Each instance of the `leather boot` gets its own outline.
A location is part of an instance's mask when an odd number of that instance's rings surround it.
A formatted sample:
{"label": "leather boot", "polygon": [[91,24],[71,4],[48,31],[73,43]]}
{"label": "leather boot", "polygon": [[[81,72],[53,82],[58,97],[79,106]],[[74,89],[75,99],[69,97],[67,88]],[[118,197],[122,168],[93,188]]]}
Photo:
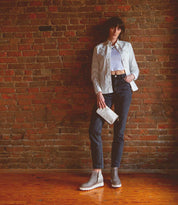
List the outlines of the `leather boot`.
{"label": "leather boot", "polygon": [[92,171],[91,177],[90,178],[88,182],[83,184],[80,186],[80,190],[84,191],[87,190],[95,189],[95,188],[104,186],[103,176],[101,170],[99,172],[95,171]]}
{"label": "leather boot", "polygon": [[111,183],[112,187],[117,188],[117,187],[121,187],[121,185],[122,187],[121,182],[118,175],[118,167],[112,167],[111,170]]}

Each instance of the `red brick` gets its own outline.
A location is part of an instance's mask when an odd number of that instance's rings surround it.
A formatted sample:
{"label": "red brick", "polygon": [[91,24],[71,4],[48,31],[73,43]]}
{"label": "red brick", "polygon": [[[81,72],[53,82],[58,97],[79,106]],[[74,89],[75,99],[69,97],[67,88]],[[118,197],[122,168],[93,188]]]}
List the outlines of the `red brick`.
{"label": "red brick", "polygon": [[25,37],[28,38],[32,38],[33,37],[33,33],[26,33]]}
{"label": "red brick", "polygon": [[39,53],[37,51],[23,51],[23,56],[35,56]]}
{"label": "red brick", "polygon": [[7,52],[0,52],[0,57],[4,57],[7,56]]}
{"label": "red brick", "polygon": [[28,92],[30,92],[34,93],[39,92],[39,88],[28,88]]}
{"label": "red brick", "polygon": [[[56,49],[56,44],[46,44],[45,46],[44,44],[44,49]],[[41,47],[40,49],[42,49]]]}
{"label": "red brick", "polygon": [[71,49],[71,44],[68,44],[64,43],[58,46],[60,47],[58,48],[63,49]]}
{"label": "red brick", "polygon": [[75,31],[66,31],[65,34],[66,37],[69,37],[76,36],[76,35]]}
{"label": "red brick", "polygon": [[40,1],[32,1],[31,3],[30,1],[30,6],[42,6],[44,4]]}
{"label": "red brick", "polygon": [[12,80],[12,78],[10,77],[4,77],[4,81],[7,82],[11,82]]}
{"label": "red brick", "polygon": [[6,70],[5,73],[5,75],[14,75],[14,71],[12,70]]}
{"label": "red brick", "polygon": [[54,90],[54,88],[48,87],[41,87],[40,90],[40,92],[53,92]]}
{"label": "red brick", "polygon": [[21,50],[31,50],[31,45],[19,45],[18,49]]}
{"label": "red brick", "polygon": [[2,94],[2,98],[5,99],[16,99],[16,95],[8,94]]}
{"label": "red brick", "polygon": [[58,55],[58,51],[54,50],[49,50],[47,51],[48,50],[39,52],[38,56],[57,56]]}
{"label": "red brick", "polygon": [[24,73],[24,75],[32,75],[32,71],[30,70],[25,70]]}
{"label": "red brick", "polygon": [[174,16],[168,16],[170,17],[165,17],[165,21],[169,23],[173,22],[174,20]]}
{"label": "red brick", "polygon": [[140,139],[141,140],[157,140],[158,138],[159,137],[155,135],[154,137],[154,135],[152,136],[148,135],[150,136],[148,136],[144,135],[139,137]]}
{"label": "red brick", "polygon": [[78,40],[81,42],[89,42],[90,41],[89,38],[83,37]]}
{"label": "red brick", "polygon": [[29,105],[29,106],[33,103],[29,100],[24,99],[20,99],[19,98],[18,103],[20,106]]}
{"label": "red brick", "polygon": [[6,87],[2,88],[0,86],[0,93],[15,93],[15,89],[13,88],[4,88]]}
{"label": "red brick", "polygon": [[158,56],[157,59],[161,62],[169,61],[169,59],[170,61],[169,56]]}
{"label": "red brick", "polygon": [[58,11],[58,7],[56,6],[49,6],[49,11],[52,12],[57,12]]}
{"label": "red brick", "polygon": [[15,44],[11,45],[0,45],[0,49],[1,51],[6,50],[4,51],[13,50],[17,50],[17,45],[13,45]]}
{"label": "red brick", "polygon": [[29,14],[29,18],[32,19],[36,19],[37,17],[38,16],[34,13],[30,13],[32,14]]}
{"label": "red brick", "polygon": [[15,58],[0,58],[0,63],[16,63],[17,61],[17,59]]}
{"label": "red brick", "polygon": [[0,104],[0,111],[4,111],[8,110],[8,107],[4,105],[2,107]]}
{"label": "red brick", "polygon": [[[32,49],[35,50],[43,50],[44,46],[42,45],[33,45]],[[29,50],[28,48],[27,50]],[[26,49],[25,48],[25,50],[26,50]]]}
{"label": "red brick", "polygon": [[15,52],[7,52],[7,56],[11,57],[12,56],[21,56],[22,55],[21,52],[17,52],[13,51]]}
{"label": "red brick", "polygon": [[175,128],[176,128],[176,124],[170,123],[172,124],[168,123],[160,123],[162,124],[158,124],[158,128],[161,129]]}
{"label": "red brick", "polygon": [[122,11],[126,11],[125,12],[130,10],[131,8],[131,6],[129,5],[125,5],[121,6],[118,6],[118,9]]}
{"label": "red brick", "polygon": [[48,38],[52,36],[51,35],[52,33],[47,31],[45,32],[43,32],[43,36]]}
{"label": "red brick", "polygon": [[75,51],[71,50],[61,50],[60,52],[59,50],[59,55],[73,55]]}
{"label": "red brick", "polygon": [[98,11],[102,11],[102,7],[99,5],[100,6],[95,6],[95,10]]}

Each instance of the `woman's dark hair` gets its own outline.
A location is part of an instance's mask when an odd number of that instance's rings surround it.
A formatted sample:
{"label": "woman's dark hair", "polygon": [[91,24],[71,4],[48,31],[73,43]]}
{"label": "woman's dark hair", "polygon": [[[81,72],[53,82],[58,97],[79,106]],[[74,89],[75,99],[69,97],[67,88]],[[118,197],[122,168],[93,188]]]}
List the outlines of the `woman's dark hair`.
{"label": "woman's dark hair", "polygon": [[109,34],[110,27],[111,28],[115,27],[114,28],[118,26],[121,30],[121,32],[118,38],[119,40],[120,38],[120,37],[125,31],[125,27],[124,23],[120,18],[115,16],[116,17],[112,17],[108,19],[105,23],[104,28],[105,26],[104,31],[105,29],[106,38],[108,38]]}

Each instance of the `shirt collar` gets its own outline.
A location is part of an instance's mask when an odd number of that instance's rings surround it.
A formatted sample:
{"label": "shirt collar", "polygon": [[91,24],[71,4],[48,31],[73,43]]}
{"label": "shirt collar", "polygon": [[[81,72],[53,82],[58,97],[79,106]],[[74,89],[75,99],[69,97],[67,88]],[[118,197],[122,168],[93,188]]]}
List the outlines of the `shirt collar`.
{"label": "shirt collar", "polygon": [[[114,47],[115,45],[116,49],[121,50],[120,40],[118,39],[115,44]],[[106,43],[111,49],[112,46],[112,42],[109,40],[107,40]]]}

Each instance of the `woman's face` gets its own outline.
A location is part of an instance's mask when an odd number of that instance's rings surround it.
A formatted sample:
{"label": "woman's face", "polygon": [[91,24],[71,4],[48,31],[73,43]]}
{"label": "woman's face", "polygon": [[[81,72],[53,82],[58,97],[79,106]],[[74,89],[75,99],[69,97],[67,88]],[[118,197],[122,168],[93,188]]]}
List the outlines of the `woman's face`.
{"label": "woman's face", "polygon": [[121,29],[117,26],[115,27],[111,27],[109,30],[109,39],[117,39],[119,36],[121,32]]}

